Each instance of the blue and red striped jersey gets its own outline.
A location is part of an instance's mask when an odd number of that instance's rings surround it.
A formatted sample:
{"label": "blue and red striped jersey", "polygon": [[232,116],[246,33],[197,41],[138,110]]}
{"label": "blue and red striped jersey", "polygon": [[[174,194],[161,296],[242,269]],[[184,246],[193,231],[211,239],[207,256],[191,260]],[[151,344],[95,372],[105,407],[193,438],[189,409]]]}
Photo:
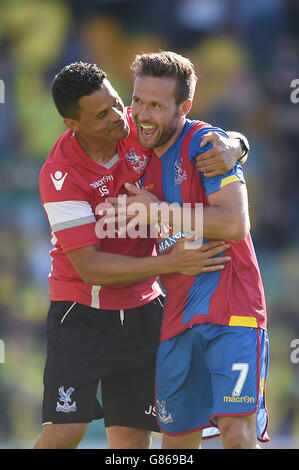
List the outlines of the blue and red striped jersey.
{"label": "blue and red striped jersey", "polygon": [[[167,292],[161,335],[162,341],[175,336],[193,325],[208,322],[221,325],[256,327],[266,328],[266,311],[264,291],[258,264],[250,234],[249,233],[243,242],[227,241],[230,247],[224,254],[231,257],[231,261],[220,271],[200,274],[196,276],[185,276],[177,273],[161,276],[161,281]],[[217,191],[222,187],[235,181],[240,181],[245,184],[242,168],[239,163],[229,172],[220,176],[209,178],[198,172],[194,163],[197,155],[207,150],[210,146],[200,147],[202,137],[206,132],[216,131],[222,135],[227,136],[223,130],[200,121],[187,120],[183,130],[177,141],[159,159],[154,153],[143,177],[143,187],[156,195],[159,199],[170,203],[177,202],[181,205],[190,202],[192,207],[197,203],[208,204],[208,195]],[[162,254],[172,248],[183,232],[163,234],[157,241],[159,254]]]}

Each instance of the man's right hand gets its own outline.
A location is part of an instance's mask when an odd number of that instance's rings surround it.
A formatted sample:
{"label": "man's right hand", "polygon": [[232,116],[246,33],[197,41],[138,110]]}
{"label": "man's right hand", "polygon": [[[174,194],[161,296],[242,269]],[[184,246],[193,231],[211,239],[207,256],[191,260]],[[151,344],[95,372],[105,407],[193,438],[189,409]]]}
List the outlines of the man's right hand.
{"label": "man's right hand", "polygon": [[223,241],[211,241],[203,244],[200,248],[196,249],[185,248],[185,243],[189,240],[185,238],[180,238],[170,253],[166,255],[171,265],[171,272],[176,272],[190,276],[196,275],[202,273],[218,271],[224,268],[226,263],[230,260],[230,256],[214,257],[227,250],[231,246]]}

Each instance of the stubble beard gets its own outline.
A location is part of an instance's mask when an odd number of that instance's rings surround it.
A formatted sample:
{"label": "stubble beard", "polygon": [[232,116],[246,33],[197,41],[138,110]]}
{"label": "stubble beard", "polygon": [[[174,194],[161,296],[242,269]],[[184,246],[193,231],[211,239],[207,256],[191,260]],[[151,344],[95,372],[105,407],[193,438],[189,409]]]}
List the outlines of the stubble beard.
{"label": "stubble beard", "polygon": [[156,140],[150,143],[144,142],[142,132],[136,122],[135,123],[137,130],[139,143],[144,147],[149,149],[153,149],[153,150],[162,146],[166,144],[170,141],[177,132],[178,126],[178,121],[177,116],[174,116],[174,119],[170,122],[172,123],[168,127],[163,129],[161,134],[157,136]]}

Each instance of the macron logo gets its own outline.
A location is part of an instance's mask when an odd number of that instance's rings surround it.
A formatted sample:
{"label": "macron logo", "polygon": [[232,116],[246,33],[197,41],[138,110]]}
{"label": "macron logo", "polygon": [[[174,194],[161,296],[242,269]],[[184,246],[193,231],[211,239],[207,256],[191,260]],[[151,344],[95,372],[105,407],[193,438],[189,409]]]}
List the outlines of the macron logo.
{"label": "macron logo", "polygon": [[52,181],[57,191],[61,190],[64,183],[65,179],[67,175],[67,173],[63,176],[61,171],[56,171],[54,175],[50,174]]}

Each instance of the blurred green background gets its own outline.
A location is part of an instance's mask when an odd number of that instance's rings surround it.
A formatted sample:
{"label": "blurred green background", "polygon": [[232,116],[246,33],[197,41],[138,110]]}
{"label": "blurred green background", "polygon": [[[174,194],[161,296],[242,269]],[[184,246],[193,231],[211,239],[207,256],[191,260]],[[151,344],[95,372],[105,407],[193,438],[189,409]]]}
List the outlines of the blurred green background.
{"label": "blurred green background", "polygon": [[[251,144],[251,153],[245,169],[249,192],[252,233],[265,287],[269,319],[270,350],[270,366],[267,387],[267,404],[270,415],[269,431],[273,441],[267,447],[299,446],[299,365],[291,362],[291,341],[299,336],[298,296],[299,288],[299,221],[298,217],[299,135],[299,104],[293,104],[290,99],[292,79],[299,78],[299,3],[295,0],[118,0],[0,0],[0,78],[5,84],[5,103],[0,104],[0,339],[5,343],[5,363],[0,364],[0,448],[30,448],[40,432],[43,370],[45,358],[45,321],[49,302],[47,276],[50,270],[50,245],[48,225],[41,206],[38,193],[38,177],[40,169],[52,145],[65,129],[51,99],[49,86],[55,74],[66,64],[79,60],[99,63],[127,105],[131,102],[132,80],[129,66],[136,53],[170,49],[189,56],[201,77],[190,117],[205,120],[228,130],[238,130],[247,136]],[[105,432],[102,422],[93,422],[81,446],[106,447]]]}

